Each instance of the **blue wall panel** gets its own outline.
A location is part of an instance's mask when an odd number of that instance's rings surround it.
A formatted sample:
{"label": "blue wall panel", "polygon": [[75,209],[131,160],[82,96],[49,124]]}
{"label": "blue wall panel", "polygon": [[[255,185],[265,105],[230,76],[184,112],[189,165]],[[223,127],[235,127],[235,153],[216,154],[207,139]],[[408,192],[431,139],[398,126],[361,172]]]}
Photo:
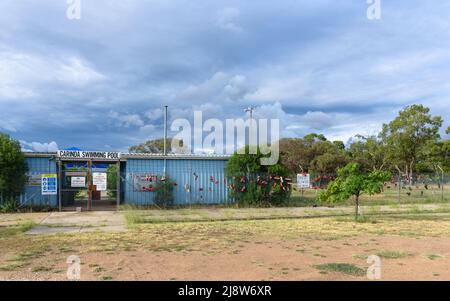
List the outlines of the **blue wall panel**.
{"label": "blue wall panel", "polygon": [[[224,204],[229,202],[226,182],[224,172],[227,161],[222,159],[213,160],[193,159],[167,159],[166,163],[167,175],[173,179],[177,184],[174,188],[174,192],[175,204],[179,205],[200,204]],[[133,175],[138,174],[142,175],[147,174],[151,174],[161,176],[164,172],[164,160],[160,159],[129,159],[121,164],[121,194],[122,204],[147,205],[153,204],[155,192],[145,191],[139,191],[135,189]],[[45,196],[41,195],[41,186],[27,186],[20,199],[22,204],[38,206],[48,205],[57,207],[58,203],[58,196]],[[28,157],[27,161],[29,169],[28,176],[32,175],[39,176],[44,173],[57,173],[57,168],[56,161],[50,157],[46,158],[36,157]]]}
{"label": "blue wall panel", "polygon": [[[25,205],[42,206],[51,206],[56,207],[58,203],[57,202],[57,195],[49,195],[51,196],[41,194],[41,186],[31,186],[27,185],[24,191],[20,197],[20,203]],[[50,173],[57,173],[56,161],[50,157],[46,158],[27,157],[28,171],[27,175],[30,176],[40,177],[41,174]]]}
{"label": "blue wall panel", "polygon": [[[179,205],[198,204],[222,204],[228,202],[227,186],[225,180],[224,170],[227,162],[226,160],[176,159],[167,159],[167,175],[174,180],[177,184],[174,188],[174,192],[175,204]],[[140,174],[152,174],[160,176],[164,173],[164,160],[158,159],[128,159],[126,164],[124,178],[125,178],[124,189],[124,203],[139,205],[148,205],[153,204],[155,192],[147,191],[136,191],[133,184],[133,175]]]}

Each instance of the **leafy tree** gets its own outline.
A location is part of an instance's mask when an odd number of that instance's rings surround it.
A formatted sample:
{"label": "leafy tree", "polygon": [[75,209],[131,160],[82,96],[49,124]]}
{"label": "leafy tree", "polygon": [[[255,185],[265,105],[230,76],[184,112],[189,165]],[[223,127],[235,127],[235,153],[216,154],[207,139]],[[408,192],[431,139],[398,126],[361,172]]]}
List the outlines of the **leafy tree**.
{"label": "leafy tree", "polygon": [[327,138],[322,134],[312,133],[305,136],[304,137],[305,140],[307,141],[311,141],[315,142],[320,141],[327,141]]}
{"label": "leafy tree", "polygon": [[429,147],[424,151],[424,155],[426,155],[427,159],[418,163],[416,167],[417,171],[424,172],[436,172],[441,173],[441,167],[444,172],[450,172],[450,140],[447,139],[437,142]]}
{"label": "leafy tree", "polygon": [[113,164],[114,165],[109,165],[107,169],[107,184],[108,196],[111,198],[116,198],[117,194],[117,176],[118,172],[117,165]]}
{"label": "leafy tree", "polygon": [[355,200],[355,218],[358,218],[359,210],[359,202],[360,196],[364,193],[371,195],[376,194],[381,192],[383,187],[383,183],[391,178],[390,172],[382,171],[373,171],[369,173],[364,172],[358,163],[350,163],[343,168],[337,169],[338,177],[328,185],[327,189],[321,192],[318,197],[318,200],[322,202],[336,202],[348,200],[349,198],[353,196]]}
{"label": "leafy tree", "polygon": [[8,135],[0,133],[0,202],[9,201],[20,195],[27,181],[27,176],[26,174],[28,170],[25,156],[21,151],[21,147],[19,142],[9,137]]}
{"label": "leafy tree", "polygon": [[322,174],[334,174],[338,168],[345,166],[348,162],[348,157],[347,152],[336,144],[329,141],[319,141],[312,146],[312,151],[314,154],[314,159],[310,163],[310,171]]}
{"label": "leafy tree", "polygon": [[308,172],[326,173],[333,174],[337,168],[345,166],[348,161],[347,155],[343,143],[339,141],[333,142],[328,141],[323,135],[311,134],[301,138],[286,138],[280,140],[280,154],[282,162],[289,170],[291,173],[295,173],[303,171]]}
{"label": "leafy tree", "polygon": [[388,167],[388,164],[385,153],[386,153],[386,149],[381,140],[374,136],[364,137],[366,136],[356,135],[357,141],[349,145],[348,151],[350,158],[352,161],[360,164],[363,170],[367,171],[371,171],[382,170]]}
{"label": "leafy tree", "polygon": [[333,141],[333,144],[340,150],[345,150],[345,145],[343,141]]}
{"label": "leafy tree", "polygon": [[231,191],[230,192],[231,197],[237,200],[238,204],[243,205],[277,205],[287,200],[290,196],[290,188],[285,178],[289,176],[289,170],[281,163],[269,166],[260,164],[260,159],[264,157],[257,147],[257,154],[249,154],[250,147],[246,145],[244,154],[235,153],[228,161],[225,171]]}
{"label": "leafy tree", "polygon": [[[162,154],[164,150],[164,138],[160,138],[153,140],[149,140],[141,144],[136,145],[129,147],[129,152],[134,153],[155,153]],[[170,153],[175,153],[182,152],[183,148],[183,141],[174,141],[178,146],[179,144],[179,148],[174,149],[173,150],[171,146],[172,144],[172,138],[168,138],[167,141],[166,148],[167,146],[167,152]]]}
{"label": "leafy tree", "polygon": [[404,110],[399,112],[399,114],[393,121],[388,124],[384,124],[380,137],[386,146],[386,154],[387,158],[400,173],[408,177],[411,185],[412,178],[412,174],[415,169],[416,164],[422,160],[426,160],[427,149],[437,142],[440,137],[439,130],[442,125],[442,118],[438,116],[434,117],[430,115],[430,109],[421,105],[415,105],[407,106]]}

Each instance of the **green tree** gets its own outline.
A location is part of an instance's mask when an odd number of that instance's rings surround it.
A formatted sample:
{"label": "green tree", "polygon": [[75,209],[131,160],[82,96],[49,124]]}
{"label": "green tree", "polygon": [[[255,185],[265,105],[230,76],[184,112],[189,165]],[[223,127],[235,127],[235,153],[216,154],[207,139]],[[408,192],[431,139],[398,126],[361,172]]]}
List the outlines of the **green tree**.
{"label": "green tree", "polygon": [[257,154],[249,154],[250,147],[246,145],[244,154],[235,153],[228,161],[225,171],[229,183],[232,188],[230,192],[230,196],[237,200],[238,204],[243,205],[254,205],[258,206],[265,205],[278,205],[290,198],[290,188],[286,180],[282,179],[289,176],[289,170],[280,162],[274,165],[260,165],[260,159],[264,157],[257,147]]}
{"label": "green tree", "polygon": [[305,135],[304,138],[307,141],[327,141],[327,139],[323,134],[311,133],[312,134]]}
{"label": "green tree", "polygon": [[411,185],[413,171],[415,171],[415,166],[422,161],[428,159],[426,150],[436,143],[440,137],[439,130],[443,121],[441,117],[437,116],[433,117],[430,113],[430,109],[421,105],[416,104],[407,107],[403,110],[399,112],[399,114],[393,121],[388,124],[384,124],[380,137],[386,146],[386,154],[387,158],[398,171],[403,175],[408,177]]}
{"label": "green tree", "polygon": [[322,202],[336,202],[348,200],[349,198],[353,196],[355,200],[355,217],[357,220],[359,213],[359,202],[360,196],[364,193],[371,195],[376,194],[381,192],[383,187],[383,183],[391,178],[390,172],[382,171],[373,171],[369,173],[364,172],[358,163],[350,163],[342,168],[338,169],[338,177],[328,185],[327,189],[321,192],[318,197],[318,200]]}
{"label": "green tree", "polygon": [[289,170],[292,174],[300,172],[312,172],[334,174],[337,168],[345,166],[348,161],[347,155],[344,144],[340,141],[330,142],[322,135],[310,134],[302,138],[285,138],[280,140],[280,154],[282,162]]}
{"label": "green tree", "polygon": [[15,198],[21,194],[27,181],[27,176],[26,174],[28,170],[25,156],[21,151],[21,147],[19,142],[9,137],[8,135],[0,133],[0,202],[9,201]]}
{"label": "green tree", "polygon": [[351,161],[361,164],[362,169],[368,172],[371,171],[382,170],[389,167],[387,166],[386,149],[383,143],[377,137],[373,136],[365,137],[366,136],[356,135],[357,141],[349,145],[348,151]]}
{"label": "green tree", "polygon": [[312,145],[312,150],[314,157],[310,163],[310,171],[315,172],[321,174],[334,174],[338,168],[345,166],[348,162],[348,156],[346,150],[341,148],[338,144],[328,141],[319,141]]}
{"label": "green tree", "polygon": [[[129,147],[129,152],[134,153],[153,153],[162,154],[164,150],[164,138],[158,138],[160,139],[149,140],[141,144],[136,145]],[[175,140],[174,143],[177,147],[174,149],[172,149],[172,138],[168,138],[166,147],[168,153],[181,153],[186,152],[182,141]]]}
{"label": "green tree", "polygon": [[343,141],[333,141],[333,143],[337,148],[341,150],[345,150],[345,145]]}
{"label": "green tree", "polygon": [[116,198],[117,194],[117,180],[118,170],[117,165],[113,164],[112,164],[108,166],[107,171],[107,184],[108,196],[111,198]]}

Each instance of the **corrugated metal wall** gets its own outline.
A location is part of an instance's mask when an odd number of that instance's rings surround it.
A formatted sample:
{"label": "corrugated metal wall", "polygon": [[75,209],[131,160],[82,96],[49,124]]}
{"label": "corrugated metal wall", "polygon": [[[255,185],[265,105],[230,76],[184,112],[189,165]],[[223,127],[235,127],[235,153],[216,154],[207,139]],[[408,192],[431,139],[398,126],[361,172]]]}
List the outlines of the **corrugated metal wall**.
{"label": "corrugated metal wall", "polygon": [[[174,180],[177,184],[174,188],[174,192],[175,204],[179,205],[196,204],[225,204],[229,202],[226,179],[224,173],[227,160],[221,159],[167,159],[167,175]],[[151,174],[161,176],[164,170],[164,159],[129,159],[121,164],[121,204],[149,205],[153,204],[154,197],[155,193],[148,191],[138,191],[134,186],[133,179],[133,175],[146,175]],[[20,198],[22,204],[38,206],[58,206],[58,200],[57,196],[45,196],[41,195],[41,189],[40,185],[31,186],[27,185],[24,192]],[[57,165],[55,160],[50,157],[27,157],[27,161],[29,169],[28,176],[34,176],[37,178],[44,173],[57,173]]]}
{"label": "corrugated metal wall", "polygon": [[[50,196],[41,194],[41,188],[40,184],[38,185],[27,185],[23,193],[20,197],[20,203],[23,204],[33,206],[57,206],[58,203],[56,194]],[[27,175],[30,177],[40,178],[40,174],[53,173],[57,173],[56,161],[50,157],[47,158],[27,157],[28,171]]]}
{"label": "corrugated metal wall", "polygon": [[[229,202],[228,198],[227,187],[224,172],[227,160],[181,159],[167,159],[167,175],[174,180],[177,184],[174,188],[174,192],[175,204],[179,205],[194,204],[223,204]],[[124,190],[123,203],[139,205],[146,205],[153,204],[155,192],[147,191],[137,191],[133,185],[134,175],[141,175],[150,174],[161,176],[164,170],[164,160],[160,159],[154,159],[150,160],[144,159],[128,159],[126,165],[124,174],[122,175],[125,179],[123,186]]]}

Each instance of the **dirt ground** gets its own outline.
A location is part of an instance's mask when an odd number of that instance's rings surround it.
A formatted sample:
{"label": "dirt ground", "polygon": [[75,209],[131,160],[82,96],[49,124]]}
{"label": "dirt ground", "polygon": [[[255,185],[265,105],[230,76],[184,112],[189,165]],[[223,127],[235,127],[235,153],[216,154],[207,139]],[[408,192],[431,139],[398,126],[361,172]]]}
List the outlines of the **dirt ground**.
{"label": "dirt ground", "polygon": [[378,219],[363,223],[356,223],[350,219],[324,218],[289,220],[245,221],[198,223],[174,223],[135,225],[125,232],[64,233],[45,235],[29,235],[0,227],[0,280],[67,280],[67,256],[78,255],[81,261],[81,280],[368,280],[365,274],[352,275],[344,272],[319,269],[318,265],[337,263],[351,264],[365,272],[368,266],[367,257],[372,254],[381,256],[381,280],[450,280],[450,215],[440,214],[438,218],[429,215],[423,216],[417,215],[400,218]]}

